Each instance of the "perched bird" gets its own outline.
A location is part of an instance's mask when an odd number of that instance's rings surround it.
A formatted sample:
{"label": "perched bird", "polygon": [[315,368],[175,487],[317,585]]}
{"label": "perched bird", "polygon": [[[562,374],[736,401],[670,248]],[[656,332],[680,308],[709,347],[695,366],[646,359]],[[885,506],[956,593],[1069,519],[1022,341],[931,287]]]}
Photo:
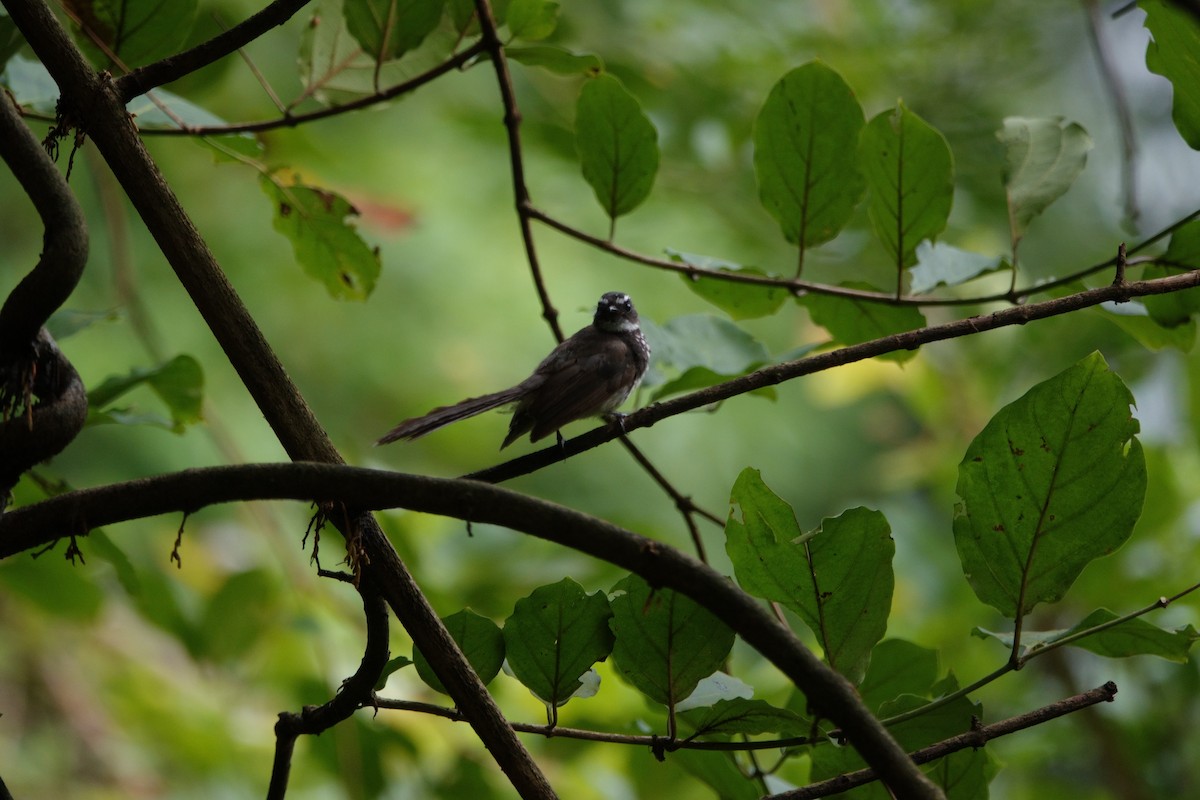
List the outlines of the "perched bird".
{"label": "perched bird", "polygon": [[508,389],[435,409],[423,416],[403,421],[376,442],[380,445],[403,439],[416,439],[447,425],[514,402],[515,410],[501,450],[529,431],[530,441],[535,442],[575,420],[610,413],[620,406],[640,382],[648,366],[650,350],[640,329],[638,316],[629,295],[609,291],[601,297],[592,322],[558,345],[524,381]]}

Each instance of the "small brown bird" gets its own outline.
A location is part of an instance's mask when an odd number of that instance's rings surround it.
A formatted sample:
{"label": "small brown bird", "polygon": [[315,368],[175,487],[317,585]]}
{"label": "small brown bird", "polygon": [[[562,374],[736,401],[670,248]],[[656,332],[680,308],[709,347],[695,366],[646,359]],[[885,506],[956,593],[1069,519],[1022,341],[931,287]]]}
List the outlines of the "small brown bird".
{"label": "small brown bird", "polygon": [[446,425],[515,402],[515,410],[501,450],[526,433],[530,432],[530,441],[535,442],[575,420],[610,413],[620,406],[641,381],[649,362],[650,350],[640,329],[638,316],[629,295],[610,291],[601,297],[592,322],[555,347],[527,379],[508,389],[435,409],[423,416],[403,421],[376,442],[380,445],[403,439],[417,439]]}

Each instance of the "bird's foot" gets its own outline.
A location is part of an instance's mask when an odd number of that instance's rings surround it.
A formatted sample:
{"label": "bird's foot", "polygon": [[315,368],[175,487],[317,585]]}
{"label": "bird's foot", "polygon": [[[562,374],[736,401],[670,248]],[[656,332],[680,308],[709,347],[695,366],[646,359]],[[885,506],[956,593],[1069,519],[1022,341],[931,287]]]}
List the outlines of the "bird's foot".
{"label": "bird's foot", "polygon": [[611,425],[616,425],[623,436],[626,432],[625,423],[626,414],[622,412],[614,412],[605,413],[602,418]]}

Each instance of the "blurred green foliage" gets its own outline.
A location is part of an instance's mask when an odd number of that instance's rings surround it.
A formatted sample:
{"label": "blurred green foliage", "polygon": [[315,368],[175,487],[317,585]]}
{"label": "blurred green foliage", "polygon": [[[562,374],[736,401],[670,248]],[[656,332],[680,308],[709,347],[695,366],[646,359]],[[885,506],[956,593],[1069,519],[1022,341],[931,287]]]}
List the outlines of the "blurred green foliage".
{"label": "blurred green foliage", "polygon": [[[1124,214],[1119,129],[1087,35],[1087,4],[954,0],[785,3],[541,3],[512,0],[521,29],[546,48],[510,64],[520,104],[527,184],[538,207],[603,239],[611,223],[579,169],[573,117],[583,82],[600,64],[619,80],[657,130],[658,167],[652,192],[622,219],[616,243],[650,255],[698,253],[764,274],[793,275],[798,257],[762,204],[755,176],[755,120],[779,79],[816,58],[848,83],[869,120],[902,106],[943,134],[954,157],[955,199],[941,241],[994,260],[1010,257],[1003,119],[1062,117],[1084,128],[1095,144],[1075,185],[1022,233],[1020,285],[1081,270],[1194,211],[1200,162],[1173,127],[1171,84],[1146,69],[1141,11],[1101,18],[1100,35],[1132,102],[1138,136],[1138,218]],[[552,345],[529,276],[514,212],[502,110],[489,64],[479,63],[382,107],[258,134],[259,147],[211,148],[185,138],[146,136],[149,149],[315,411],[351,463],[451,476],[493,464],[506,420],[489,414],[408,445],[373,451],[369,443],[400,418],[519,381]],[[737,477],[753,466],[807,531],[857,505],[883,511],[895,542],[892,612],[862,690],[886,716],[992,672],[1008,658],[1007,647],[970,631],[1012,629],[965,581],[952,534],[958,462],[999,409],[1097,350],[1135,396],[1148,477],[1145,510],[1122,549],[1085,567],[1063,603],[1039,607],[1026,622],[1031,631],[1067,630],[1100,607],[1122,615],[1197,581],[1200,383],[1190,302],[1141,317],[1108,307],[924,348],[904,363],[875,361],[833,370],[635,432],[634,439],[681,492],[723,518]],[[59,549],[0,562],[0,775],[17,798],[260,797],[268,778],[276,714],[329,699],[362,656],[361,606],[349,587],[318,579],[302,544],[309,511],[295,503],[206,509],[187,518],[175,565],[170,559],[181,519],[132,522],[79,541],[87,563],[66,564]],[[91,224],[92,262],[67,311],[88,319],[60,343],[92,389],[121,378],[124,421],[171,419],[169,426],[95,425],[16,492],[18,505],[68,486],[90,486],[212,463],[282,460],[283,453],[101,159],[85,145],[71,180]],[[991,722],[1111,679],[1121,686],[1117,702],[990,744],[969,775],[1006,765],[991,785],[992,797],[1164,798],[1196,795],[1200,678],[1195,665],[1142,656],[1118,660],[1064,647],[972,695],[904,740],[922,743],[958,731],[941,720],[978,713]],[[511,789],[466,727],[417,713],[364,714],[298,745],[289,797],[509,797]],[[816,307],[716,291],[685,292],[678,277],[615,258],[544,228],[535,228],[539,257],[567,332],[585,324],[601,291],[629,291],[645,319],[665,330],[694,330],[676,318],[727,311],[749,339],[739,370],[826,342]],[[443,617],[467,608],[499,624],[536,588],[569,577],[591,594],[624,578],[616,569],[505,530],[400,512],[381,515],[387,533]],[[397,64],[319,79],[344,53],[336,2],[325,1],[317,26],[306,12],[245,49],[264,81],[301,111],[419,72],[471,25],[462,2],[447,3],[449,24],[422,43],[371,41],[410,51]],[[662,764],[644,749],[526,737],[564,798],[713,797],[712,784],[740,797],[749,787],[725,756],[675,753]],[[512,487],[584,510],[686,550],[692,541],[673,503],[619,448],[610,446],[513,482]],[[340,223],[354,205],[366,264],[377,247],[381,269],[363,302],[333,300],[324,284],[307,278],[259,183],[279,168],[326,193]],[[875,239],[867,205],[858,204],[839,238],[807,252],[803,277],[833,284],[856,279],[890,291],[896,254]],[[279,112],[244,61],[230,57],[170,85],[171,96],[227,121],[274,119]],[[559,709],[560,725],[624,732],[665,731],[665,714],[620,680],[610,660],[597,664],[603,700],[576,699]],[[41,225],[9,174],[0,172],[0,292],[6,294],[38,257]],[[203,370],[203,422],[178,410],[151,379],[182,353]],[[738,642],[725,668],[774,705],[807,711],[776,672]],[[187,43],[205,40],[262,5],[240,0],[202,0]],[[777,790],[851,765],[851,753],[788,760],[765,786]],[[541,723],[545,705],[506,674],[490,685],[509,718]],[[409,668],[390,675],[384,695],[440,702]],[[1145,619],[1179,629],[1198,617],[1194,595]],[[887,710],[880,665],[912,666],[922,674],[896,677],[906,699]],[[720,528],[699,522],[714,567],[732,575]],[[680,388],[700,386],[726,371],[673,363]],[[27,47],[9,64],[5,80],[33,83]],[[965,291],[1005,291],[1010,277],[1002,270]],[[332,568],[343,554],[334,536],[322,540],[321,565]],[[7,17],[0,16],[0,54],[13,52]],[[411,655],[411,642],[394,630],[392,653]],[[952,318],[962,309],[928,308],[930,323]],[[184,397],[198,385],[189,367]]]}

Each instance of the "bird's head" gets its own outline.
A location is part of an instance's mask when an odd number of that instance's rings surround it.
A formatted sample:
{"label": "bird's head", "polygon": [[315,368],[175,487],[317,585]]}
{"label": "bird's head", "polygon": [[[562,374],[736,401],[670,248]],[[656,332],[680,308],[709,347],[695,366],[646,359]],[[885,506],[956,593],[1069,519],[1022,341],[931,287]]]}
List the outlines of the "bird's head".
{"label": "bird's head", "polygon": [[597,306],[593,322],[594,326],[599,329],[610,333],[631,332],[639,329],[638,316],[631,299],[627,294],[620,292],[608,292],[602,296]]}

